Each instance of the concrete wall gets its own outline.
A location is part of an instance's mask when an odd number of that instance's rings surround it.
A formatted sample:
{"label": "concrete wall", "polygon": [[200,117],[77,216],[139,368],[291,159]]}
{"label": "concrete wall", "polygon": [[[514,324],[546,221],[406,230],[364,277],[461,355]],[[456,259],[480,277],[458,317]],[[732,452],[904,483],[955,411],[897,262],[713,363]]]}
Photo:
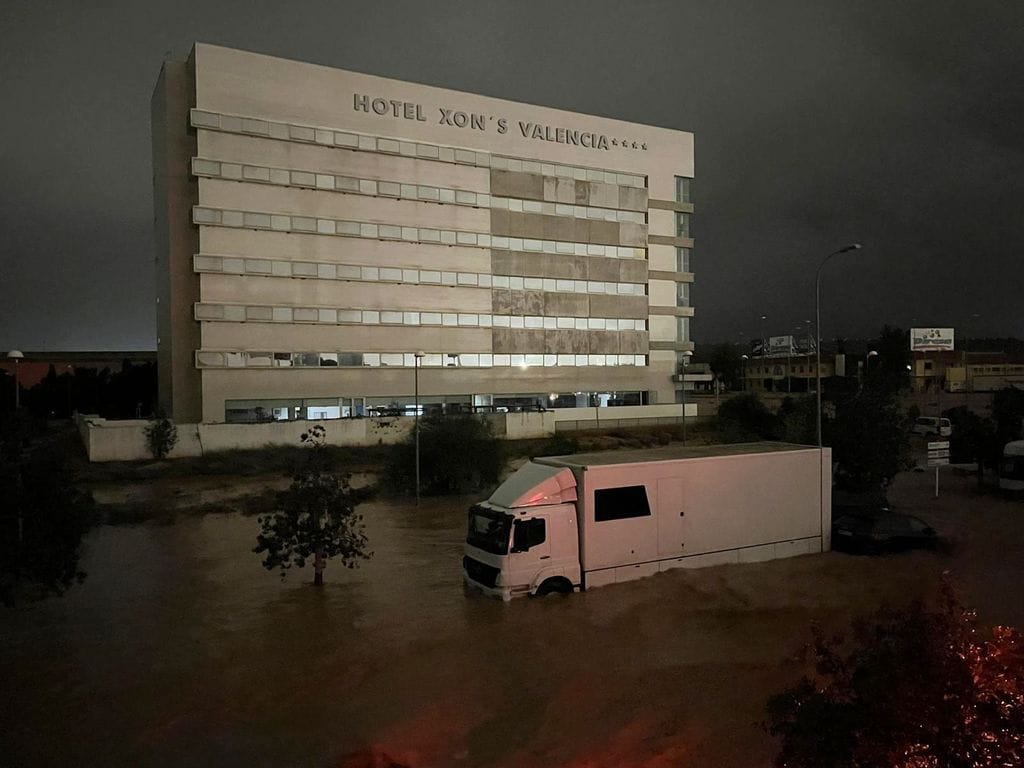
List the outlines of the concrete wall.
{"label": "concrete wall", "polygon": [[[567,431],[677,423],[681,420],[683,406],[679,404],[665,404],[642,406],[620,406],[608,408],[587,407],[557,409],[553,411],[556,431]],[[686,405],[686,415],[688,420],[696,418],[698,414],[698,405],[689,401]]]}
{"label": "concrete wall", "polygon": [[[254,449],[272,445],[300,445],[300,435],[316,422],[295,421],[260,424],[176,424],[178,441],[168,458],[196,457],[211,452],[239,449]],[[147,460],[151,458],[145,437],[146,420],[109,421],[98,416],[78,415],[77,426],[91,462]],[[339,419],[320,422],[326,429],[326,443],[330,445],[361,446],[398,443],[413,429],[414,420],[408,416],[358,419]],[[496,434],[505,439],[521,439],[545,437],[554,433],[554,412],[493,414],[488,416],[494,425]]]}

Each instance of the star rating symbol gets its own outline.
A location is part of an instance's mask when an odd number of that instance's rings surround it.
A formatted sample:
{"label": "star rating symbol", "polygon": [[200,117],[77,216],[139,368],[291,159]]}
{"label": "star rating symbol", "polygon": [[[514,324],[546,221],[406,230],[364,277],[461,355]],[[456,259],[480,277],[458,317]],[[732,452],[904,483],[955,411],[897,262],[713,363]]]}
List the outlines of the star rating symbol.
{"label": "star rating symbol", "polygon": [[617,139],[613,138],[612,141],[613,146],[618,146],[618,142],[619,143]]}
{"label": "star rating symbol", "polygon": [[648,150],[647,149],[647,145],[646,143],[642,143],[641,145],[641,149],[644,151]]}

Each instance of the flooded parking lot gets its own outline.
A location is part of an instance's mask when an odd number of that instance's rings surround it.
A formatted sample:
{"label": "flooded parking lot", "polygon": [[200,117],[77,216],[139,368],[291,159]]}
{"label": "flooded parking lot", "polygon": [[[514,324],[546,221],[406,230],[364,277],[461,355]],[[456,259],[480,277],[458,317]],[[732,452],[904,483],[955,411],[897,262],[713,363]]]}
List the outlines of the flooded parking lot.
{"label": "flooded parking lot", "polygon": [[898,506],[926,518],[957,541],[952,556],[921,552],[878,559],[830,553],[774,562],[670,573],[565,598],[523,599],[506,605],[463,590],[460,569],[465,508],[475,499],[424,500],[422,506],[377,500],[363,507],[374,558],[354,571],[329,565],[325,589],[309,587],[310,573],[293,572],[284,580],[262,568],[253,548],[257,519],[233,513],[180,518],[173,524],[100,527],[88,535],[82,564],[89,577],[65,596],[2,615],[0,730],[4,759],[14,766],[342,766],[373,765],[353,755],[384,755],[413,766],[745,766],[768,763],[774,746],[759,728],[764,700],[799,674],[793,655],[807,639],[811,619],[836,627],[886,601],[898,604],[935,591],[941,571],[949,569],[985,622],[1024,624],[1018,589],[1024,564],[1024,506],[971,493],[971,478],[948,475],[938,502],[931,498],[931,475],[908,473],[899,477],[890,499]]}

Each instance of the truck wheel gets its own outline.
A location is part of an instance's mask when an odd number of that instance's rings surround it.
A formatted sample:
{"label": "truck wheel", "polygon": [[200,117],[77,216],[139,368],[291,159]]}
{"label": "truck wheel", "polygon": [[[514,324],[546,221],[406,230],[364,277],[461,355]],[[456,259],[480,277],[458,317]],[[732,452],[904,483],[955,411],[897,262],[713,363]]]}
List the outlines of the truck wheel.
{"label": "truck wheel", "polygon": [[573,588],[570,582],[564,578],[559,577],[545,580],[538,588],[536,592],[536,596],[544,596],[552,594],[568,594],[572,592]]}

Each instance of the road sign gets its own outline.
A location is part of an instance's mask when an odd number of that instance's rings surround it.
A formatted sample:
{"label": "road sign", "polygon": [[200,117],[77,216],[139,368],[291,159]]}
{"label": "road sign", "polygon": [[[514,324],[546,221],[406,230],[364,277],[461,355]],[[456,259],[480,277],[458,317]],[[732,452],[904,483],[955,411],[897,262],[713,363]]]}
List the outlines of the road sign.
{"label": "road sign", "polygon": [[949,465],[949,458],[928,458],[928,466],[936,466],[934,467]]}
{"label": "road sign", "polygon": [[947,440],[948,441],[934,441],[928,442],[927,447],[929,451],[939,449],[948,449],[951,443]]}
{"label": "road sign", "polygon": [[948,449],[939,449],[935,450],[928,450],[928,459],[937,458],[949,458],[950,453]]}

